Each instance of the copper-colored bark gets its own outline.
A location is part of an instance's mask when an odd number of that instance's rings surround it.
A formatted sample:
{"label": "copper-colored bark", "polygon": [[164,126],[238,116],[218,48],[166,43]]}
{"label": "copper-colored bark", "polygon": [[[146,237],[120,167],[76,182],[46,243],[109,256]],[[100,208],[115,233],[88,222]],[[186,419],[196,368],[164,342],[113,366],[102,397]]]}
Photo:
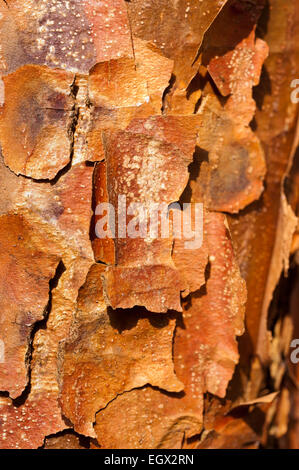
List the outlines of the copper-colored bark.
{"label": "copper-colored bark", "polygon": [[[299,77],[299,15],[295,1],[233,0],[130,0],[6,0],[0,3],[0,322],[0,448],[136,449],[169,448],[199,449],[221,448],[298,447],[298,368],[290,361],[290,342],[298,333],[298,205],[298,106],[291,97],[291,81]],[[155,222],[158,235],[153,234],[146,216],[154,204],[165,204],[169,231],[162,237],[162,220]],[[178,237],[176,220],[184,221],[190,207],[191,230],[200,229],[199,244],[191,245],[187,234]],[[143,205],[144,212],[123,214],[119,209],[120,195],[129,204]],[[114,207],[116,227],[103,220],[102,205]],[[199,204],[202,219],[195,216]]]}

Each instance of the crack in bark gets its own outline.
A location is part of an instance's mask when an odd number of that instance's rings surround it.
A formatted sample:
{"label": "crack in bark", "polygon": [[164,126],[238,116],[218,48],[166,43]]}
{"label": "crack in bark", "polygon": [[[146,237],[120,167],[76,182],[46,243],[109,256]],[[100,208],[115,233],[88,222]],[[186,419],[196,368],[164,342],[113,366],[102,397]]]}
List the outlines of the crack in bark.
{"label": "crack in bark", "polygon": [[162,100],[161,113],[162,115],[166,114],[167,98],[171,93],[175,86],[176,78],[177,77],[173,74],[172,74],[169,81],[169,84],[165,89],[162,96]]}
{"label": "crack in bark", "polygon": [[17,408],[24,404],[28,397],[30,393],[31,389],[31,365],[33,352],[34,348],[33,346],[34,338],[37,332],[42,329],[46,329],[47,322],[51,311],[52,303],[52,292],[54,288],[58,285],[59,280],[66,269],[64,264],[61,259],[57,266],[54,277],[49,281],[49,298],[48,303],[44,310],[44,318],[36,322],[32,326],[28,342],[28,349],[26,355],[25,362],[28,368],[27,371],[27,384],[24,389],[20,396],[16,397],[18,398],[11,399],[13,404]]}
{"label": "crack in bark", "polygon": [[184,395],[184,391],[178,392],[170,392],[157,386],[154,386],[148,382],[148,383],[145,384],[139,387],[134,387],[128,390],[126,390],[120,393],[118,393],[103,407],[98,410],[95,414],[95,421],[93,422],[93,426],[95,425],[96,421],[96,417],[100,412],[104,410],[113,402],[119,397],[135,390],[141,390],[147,387],[151,388],[171,397],[181,397]]}
{"label": "crack in bark", "polygon": [[[70,87],[70,94],[74,101],[73,107],[69,110],[70,114],[70,120],[67,132],[70,141],[69,162],[62,168],[58,171],[54,178],[42,178],[38,179],[21,173],[17,176],[25,178],[33,181],[36,183],[49,183],[54,186],[60,179],[64,175],[69,171],[76,156],[76,149],[78,128],[79,120],[82,115],[82,108],[86,109],[90,107],[88,100],[88,90],[86,93],[86,103],[81,102],[78,100],[82,87],[80,80],[85,80],[87,84],[88,79],[87,76],[81,75],[76,74],[74,78],[73,82]],[[87,128],[90,121],[90,114],[87,118]],[[46,107],[42,109],[55,109]],[[30,154],[27,159],[30,158]],[[79,160],[82,161],[82,158]],[[9,169],[8,165],[6,165]]]}
{"label": "crack in bark", "polygon": [[130,33],[130,39],[132,47],[132,51],[134,60],[134,65],[136,71],[136,60],[134,44],[133,36],[132,25],[130,17],[128,5],[128,1],[126,1],[126,6],[128,22]]}

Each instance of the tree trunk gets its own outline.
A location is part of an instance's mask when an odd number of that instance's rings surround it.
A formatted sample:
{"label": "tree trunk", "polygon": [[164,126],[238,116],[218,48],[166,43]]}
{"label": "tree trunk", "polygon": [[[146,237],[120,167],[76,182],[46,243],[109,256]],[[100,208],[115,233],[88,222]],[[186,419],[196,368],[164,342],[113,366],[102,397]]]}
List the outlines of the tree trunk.
{"label": "tree trunk", "polygon": [[0,141],[1,145],[0,248],[0,448],[97,448],[108,449],[299,448],[298,431],[299,398],[296,348],[299,344],[298,301],[299,232],[298,228],[299,174],[298,161],[299,43],[299,11],[294,0],[205,0],[199,1],[175,0],[6,0],[0,3]]}

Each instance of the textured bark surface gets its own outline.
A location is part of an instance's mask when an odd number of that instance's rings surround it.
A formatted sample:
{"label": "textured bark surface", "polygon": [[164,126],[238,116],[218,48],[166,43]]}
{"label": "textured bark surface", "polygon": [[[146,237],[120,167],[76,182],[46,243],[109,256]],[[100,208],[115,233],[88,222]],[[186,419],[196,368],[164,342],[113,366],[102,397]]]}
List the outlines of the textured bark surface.
{"label": "textured bark surface", "polygon": [[[290,361],[290,342],[298,336],[299,214],[298,106],[291,98],[291,82],[299,77],[299,11],[295,0],[198,0],[4,0],[0,8],[0,449],[84,449],[93,448],[112,449],[299,448],[299,368]],[[163,204],[169,212],[167,237],[154,236],[140,212],[128,214],[121,230],[114,232],[97,208],[106,204],[115,209],[116,227],[123,221],[119,196],[124,197],[128,206]],[[175,220],[185,220],[189,207],[194,231],[198,206],[202,207],[202,238],[199,245],[190,245],[190,236],[177,237]],[[108,233],[104,239],[96,235],[99,225]]]}

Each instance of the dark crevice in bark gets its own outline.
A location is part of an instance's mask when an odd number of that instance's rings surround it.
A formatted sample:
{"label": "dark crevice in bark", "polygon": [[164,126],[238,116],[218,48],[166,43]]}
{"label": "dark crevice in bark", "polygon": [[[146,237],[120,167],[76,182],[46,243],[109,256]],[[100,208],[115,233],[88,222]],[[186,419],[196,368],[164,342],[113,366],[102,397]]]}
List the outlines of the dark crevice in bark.
{"label": "dark crevice in bark", "polygon": [[[13,172],[16,176],[31,180],[37,183],[45,184],[46,182],[52,186],[56,184],[60,179],[64,175],[69,171],[72,165],[72,161],[74,152],[74,137],[78,121],[79,113],[79,107],[76,101],[77,94],[79,90],[79,88],[76,83],[76,75],[70,89],[70,93],[74,100],[74,104],[72,109],[70,110],[71,114],[70,122],[67,133],[69,137],[70,143],[70,156],[69,161],[66,166],[65,166],[58,171],[54,178],[51,179],[47,178],[42,178],[38,179],[21,173],[17,175],[17,174]],[[11,171],[9,167],[5,164],[6,167]],[[49,107],[44,109],[50,109]]]}
{"label": "dark crevice in bark", "polygon": [[107,265],[109,264],[102,261],[98,260],[97,259],[96,264],[101,264],[105,266],[109,266]]}
{"label": "dark crevice in bark", "polygon": [[286,196],[288,202],[292,208],[297,215],[299,212],[299,203],[297,200],[297,196],[299,177],[299,148],[298,146],[295,152],[292,163],[288,173],[285,177],[283,183],[283,189]]}
{"label": "dark crevice in bark", "polygon": [[281,274],[280,279],[275,289],[271,303],[269,307],[268,314],[268,322],[267,327],[273,334],[275,326],[279,318],[289,313],[290,311],[290,304],[291,294],[295,285],[297,277],[297,265],[292,263],[287,277],[285,277],[284,273]]}
{"label": "dark crevice in bark", "polygon": [[58,172],[54,178],[50,180],[50,185],[56,185],[60,178],[64,175],[71,169],[74,152],[74,136],[75,134],[79,116],[79,107],[77,104],[76,100],[79,89],[77,82],[77,77],[75,76],[73,83],[71,86],[71,95],[74,100],[74,105],[73,105],[71,121],[69,126],[68,133],[70,141],[70,156],[69,163]]}
{"label": "dark crevice in bark", "polygon": [[179,200],[180,204],[186,203],[190,203],[192,199],[192,195],[191,182],[196,181],[199,176],[200,172],[200,167],[203,161],[208,162],[208,152],[196,145],[193,157],[193,161],[189,164],[188,168],[189,174],[189,179],[187,184]]}
{"label": "dark crevice in bark", "polygon": [[96,207],[97,203],[96,198],[95,184],[95,180],[97,173],[97,164],[95,164],[93,173],[92,182],[92,201],[91,206],[92,214],[90,222],[89,234],[89,238],[92,243],[96,238],[95,229],[96,224],[95,220],[96,214],[95,216]]}
{"label": "dark crevice in bark", "polygon": [[168,311],[167,315],[162,315],[148,311],[145,307],[136,306],[128,309],[113,309],[110,307],[107,308],[107,312],[109,317],[111,326],[117,330],[121,334],[125,330],[129,330],[135,327],[140,319],[144,318],[148,319],[151,325],[158,329],[165,328],[168,324],[170,319],[176,317],[176,312],[172,311]]}
{"label": "dark crevice in bark", "polygon": [[263,39],[267,34],[268,30],[268,26],[270,19],[270,5],[269,0],[265,0],[264,8],[259,19],[257,23],[256,32],[256,37]]}
{"label": "dark crevice in bark", "polygon": [[253,87],[253,99],[255,100],[256,104],[258,110],[262,110],[265,98],[267,96],[272,94],[272,86],[271,82],[270,77],[265,64],[264,64],[262,68],[259,84],[258,85]]}
{"label": "dark crevice in bark", "polygon": [[[272,86],[270,76],[267,70],[267,65],[263,63],[260,79],[258,85],[253,87],[253,99],[255,100],[256,104],[258,110],[262,110],[265,98],[268,95],[272,95]],[[256,32],[256,38],[264,38],[267,33],[269,20],[270,20],[270,11],[269,0],[266,0],[264,8],[259,19],[257,23]],[[257,127],[256,121],[254,117],[250,124],[253,131],[255,131]]]}
{"label": "dark crevice in bark", "polygon": [[[191,437],[187,438],[184,432],[183,446],[186,444],[189,446],[194,443],[199,443],[203,434],[204,434],[205,429],[203,427],[201,431],[201,432]],[[181,447],[183,448],[185,447]]]}
{"label": "dark crevice in bark", "polygon": [[19,407],[24,404],[31,390],[31,366],[33,350],[34,350],[33,344],[34,338],[37,332],[42,329],[46,329],[47,325],[48,318],[51,311],[52,305],[52,292],[55,287],[57,287],[60,278],[66,269],[64,264],[61,260],[58,264],[54,277],[50,280],[49,285],[49,298],[48,303],[44,311],[44,318],[34,324],[31,330],[29,341],[28,348],[25,361],[28,366],[28,373],[27,371],[28,380],[27,384],[22,393],[18,398],[12,399],[12,402],[15,407]]}
{"label": "dark crevice in bark", "polygon": [[45,448],[46,440],[53,438],[63,437],[65,436],[69,436],[69,435],[77,437],[79,440],[79,445],[84,448],[89,449],[90,448],[90,444],[91,438],[88,437],[78,433],[71,428],[56,433],[45,436],[43,445],[38,448],[39,449],[43,449]]}
{"label": "dark crevice in bark", "polygon": [[166,88],[163,93],[162,98],[161,115],[166,114],[167,104],[167,99],[170,94],[175,86],[176,78],[174,74],[172,74],[169,81],[169,85]]}

